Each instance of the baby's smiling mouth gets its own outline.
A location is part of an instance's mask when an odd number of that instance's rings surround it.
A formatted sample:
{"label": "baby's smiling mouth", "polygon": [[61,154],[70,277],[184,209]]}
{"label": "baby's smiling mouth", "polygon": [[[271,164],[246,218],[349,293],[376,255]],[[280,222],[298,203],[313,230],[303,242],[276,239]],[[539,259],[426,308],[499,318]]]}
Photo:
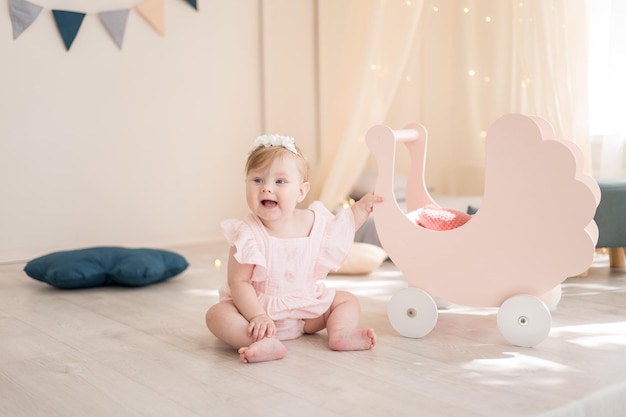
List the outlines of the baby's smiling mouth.
{"label": "baby's smiling mouth", "polygon": [[264,207],[273,207],[277,206],[277,202],[272,200],[262,200],[261,203]]}

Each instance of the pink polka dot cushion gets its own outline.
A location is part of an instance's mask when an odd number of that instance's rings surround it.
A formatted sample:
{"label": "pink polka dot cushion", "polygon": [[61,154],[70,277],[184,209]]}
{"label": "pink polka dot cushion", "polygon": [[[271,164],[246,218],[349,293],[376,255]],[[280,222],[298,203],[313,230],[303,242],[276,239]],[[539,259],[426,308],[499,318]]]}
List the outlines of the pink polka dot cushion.
{"label": "pink polka dot cushion", "polygon": [[471,215],[458,210],[440,207],[432,205],[427,205],[411,214],[410,217],[414,219],[416,223],[428,229],[442,231],[455,229],[463,225],[471,219]]}

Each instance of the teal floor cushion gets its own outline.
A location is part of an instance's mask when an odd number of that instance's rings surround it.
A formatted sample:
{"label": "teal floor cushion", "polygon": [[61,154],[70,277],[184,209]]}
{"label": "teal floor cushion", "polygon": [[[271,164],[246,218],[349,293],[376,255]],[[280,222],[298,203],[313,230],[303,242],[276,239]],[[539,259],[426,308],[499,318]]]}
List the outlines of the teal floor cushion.
{"label": "teal floor cushion", "polygon": [[131,286],[143,286],[159,282],[178,275],[188,267],[188,263],[184,257],[174,252],[164,250],[143,248],[135,249],[119,247],[95,247],[83,249],[55,252],[34,259],[27,263],[24,270],[28,276],[58,288],[69,289],[94,287],[110,285]]}

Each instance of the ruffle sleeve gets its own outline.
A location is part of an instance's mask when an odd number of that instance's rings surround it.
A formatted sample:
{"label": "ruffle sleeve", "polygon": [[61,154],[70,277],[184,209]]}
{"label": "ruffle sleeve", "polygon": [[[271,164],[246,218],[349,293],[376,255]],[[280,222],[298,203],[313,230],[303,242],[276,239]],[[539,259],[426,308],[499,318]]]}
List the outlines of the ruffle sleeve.
{"label": "ruffle sleeve", "polygon": [[257,242],[255,235],[249,224],[243,220],[237,219],[229,219],[223,221],[220,225],[228,243],[235,248],[234,258],[241,264],[252,264],[266,267],[266,260],[259,248],[259,242]]}
{"label": "ruffle sleeve", "polygon": [[321,240],[319,264],[329,270],[337,270],[342,264],[346,258],[353,244],[355,232],[355,226],[353,214],[351,209],[343,209],[334,215],[320,202],[314,202],[311,207],[317,215],[325,219],[325,226]]}

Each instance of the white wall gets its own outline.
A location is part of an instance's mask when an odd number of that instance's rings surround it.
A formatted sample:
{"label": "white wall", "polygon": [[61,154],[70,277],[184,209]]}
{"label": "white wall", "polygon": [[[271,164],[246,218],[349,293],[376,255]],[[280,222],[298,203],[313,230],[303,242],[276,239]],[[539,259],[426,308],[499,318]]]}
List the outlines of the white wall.
{"label": "white wall", "polygon": [[[88,14],[70,51],[66,51],[53,20],[50,7],[80,10],[81,2],[32,2],[47,7],[29,29],[13,41],[9,13],[0,14],[0,167],[0,262],[28,259],[48,251],[97,245],[172,245],[220,239],[219,220],[246,212],[242,177],[243,164],[253,138],[263,130],[260,80],[259,1],[200,1],[198,13],[182,0],[165,0],[166,36],[160,36],[135,11],[130,12],[123,49],[117,48],[95,14]],[[93,0],[85,11],[96,12],[114,8],[108,0]]]}

